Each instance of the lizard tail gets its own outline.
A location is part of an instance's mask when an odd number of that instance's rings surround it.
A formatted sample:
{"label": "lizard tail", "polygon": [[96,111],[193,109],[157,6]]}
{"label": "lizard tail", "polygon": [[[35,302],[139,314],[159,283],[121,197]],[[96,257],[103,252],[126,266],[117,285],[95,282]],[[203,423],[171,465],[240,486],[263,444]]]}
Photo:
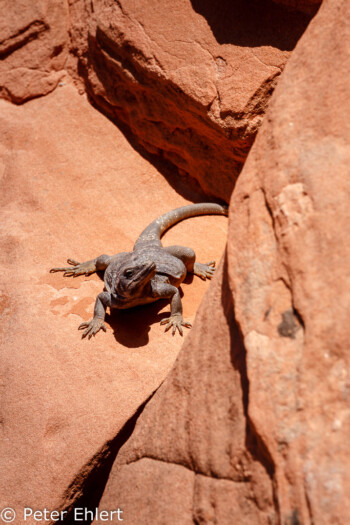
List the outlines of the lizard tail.
{"label": "lizard tail", "polygon": [[214,203],[199,203],[181,207],[166,213],[156,219],[148,226],[143,231],[140,235],[135,244],[134,249],[138,246],[144,243],[148,243],[152,242],[161,246],[160,239],[163,233],[172,226],[185,219],[192,217],[204,215],[223,215],[228,216],[228,206]]}

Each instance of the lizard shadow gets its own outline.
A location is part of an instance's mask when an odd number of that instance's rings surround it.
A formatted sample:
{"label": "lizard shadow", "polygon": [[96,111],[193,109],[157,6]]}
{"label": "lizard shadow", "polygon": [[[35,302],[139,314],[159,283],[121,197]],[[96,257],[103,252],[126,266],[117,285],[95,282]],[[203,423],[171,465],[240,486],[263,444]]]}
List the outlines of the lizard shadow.
{"label": "lizard shadow", "polygon": [[[149,341],[149,333],[152,325],[156,323],[160,323],[161,320],[170,316],[170,305],[169,300],[159,300],[154,303],[143,305],[128,309],[122,310],[112,310],[110,314],[106,314],[106,322],[112,327],[116,341],[123,346],[130,348],[136,348],[146,346]],[[169,311],[159,313],[167,306],[169,307]],[[182,291],[180,289],[180,295],[183,295]]]}

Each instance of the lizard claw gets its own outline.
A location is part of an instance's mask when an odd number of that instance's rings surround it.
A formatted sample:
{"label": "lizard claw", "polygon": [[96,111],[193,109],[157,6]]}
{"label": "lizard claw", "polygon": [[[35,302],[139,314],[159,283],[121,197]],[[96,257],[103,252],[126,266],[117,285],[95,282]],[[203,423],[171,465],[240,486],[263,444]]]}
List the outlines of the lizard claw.
{"label": "lizard claw", "polygon": [[194,266],[194,271],[193,273],[199,277],[204,280],[212,278],[214,274],[215,270],[215,261],[210,261],[209,263],[205,264],[199,263],[195,263]]}
{"label": "lizard claw", "polygon": [[81,275],[89,275],[95,271],[95,267],[92,263],[92,261],[88,261],[83,263],[73,260],[75,259],[68,258],[66,262],[72,266],[66,267],[56,267],[50,269],[50,273],[53,273],[61,271],[64,272],[63,276],[68,277],[72,276],[75,277]]}
{"label": "lizard claw", "polygon": [[175,335],[176,331],[177,328],[181,336],[183,336],[183,331],[182,326],[184,326],[188,328],[192,328],[192,324],[188,322],[184,321],[184,320],[181,314],[174,314],[167,318],[165,318],[159,323],[162,325],[166,324],[165,328],[165,332],[167,332],[171,327],[172,329],[172,335]]}
{"label": "lizard claw", "polygon": [[82,338],[88,337],[90,340],[92,336],[95,336],[98,331],[102,329],[106,333],[107,329],[104,323],[103,319],[97,317],[92,319],[92,320],[88,322],[84,322],[79,325],[78,329],[81,330],[85,329],[85,330],[82,335]]}

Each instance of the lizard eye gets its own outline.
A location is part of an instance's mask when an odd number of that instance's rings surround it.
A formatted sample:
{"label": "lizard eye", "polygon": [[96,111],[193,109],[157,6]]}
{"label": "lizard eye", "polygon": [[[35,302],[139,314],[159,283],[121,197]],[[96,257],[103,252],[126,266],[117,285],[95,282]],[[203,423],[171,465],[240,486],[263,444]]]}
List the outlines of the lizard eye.
{"label": "lizard eye", "polygon": [[125,271],[124,274],[125,277],[131,277],[133,274],[133,270],[129,269]]}

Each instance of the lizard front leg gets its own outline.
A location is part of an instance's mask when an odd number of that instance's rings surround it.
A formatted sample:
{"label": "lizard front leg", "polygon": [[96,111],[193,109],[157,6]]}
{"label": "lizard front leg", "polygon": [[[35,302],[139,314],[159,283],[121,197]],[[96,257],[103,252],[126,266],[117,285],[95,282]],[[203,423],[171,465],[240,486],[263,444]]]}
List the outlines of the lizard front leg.
{"label": "lizard front leg", "polygon": [[165,283],[152,283],[152,293],[154,297],[161,298],[171,298],[170,309],[170,317],[163,319],[160,323],[161,325],[165,325],[165,332],[172,328],[172,335],[175,335],[177,329],[182,337],[183,331],[182,326],[189,328],[191,328],[191,324],[183,319],[182,312],[182,304],[180,295],[179,291],[175,286]]}
{"label": "lizard front leg", "polygon": [[80,263],[72,259],[67,259],[67,263],[72,266],[66,267],[57,267],[50,269],[50,273],[55,273],[63,270],[65,278],[71,276],[75,277],[79,275],[88,275],[96,271],[105,270],[113,257],[104,254],[92,260]]}
{"label": "lizard front leg", "polygon": [[86,329],[85,330],[82,335],[82,338],[88,337],[89,339],[97,333],[101,329],[106,332],[106,327],[104,323],[105,315],[107,306],[111,306],[111,295],[107,292],[102,292],[97,296],[94,309],[94,315],[93,319],[88,322],[82,322],[78,328],[80,330]]}

